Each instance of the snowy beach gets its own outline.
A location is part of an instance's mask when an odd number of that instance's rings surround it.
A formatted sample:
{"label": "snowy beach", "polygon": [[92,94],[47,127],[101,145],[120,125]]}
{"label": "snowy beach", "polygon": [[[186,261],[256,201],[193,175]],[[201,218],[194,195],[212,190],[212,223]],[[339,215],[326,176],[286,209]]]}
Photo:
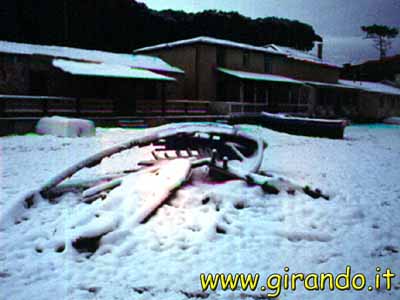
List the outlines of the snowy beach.
{"label": "snowy beach", "polygon": [[[176,300],[203,297],[210,299],[258,299],[264,294],[259,291],[251,292],[201,291],[200,273],[260,273],[262,283],[272,273],[284,273],[284,268],[289,267],[292,273],[343,273],[349,264],[354,272],[366,274],[367,286],[372,283],[378,266],[385,270],[389,268],[398,275],[393,280],[392,290],[367,291],[306,291],[300,284],[296,291],[282,291],[278,299],[351,299],[400,299],[400,125],[357,125],[346,128],[345,140],[335,140],[295,136],[251,126],[244,127],[268,143],[262,167],[264,171],[284,176],[302,184],[318,188],[330,196],[330,200],[313,199],[302,193],[267,195],[258,187],[236,180],[215,184],[197,178],[179,190],[169,204],[161,207],[150,221],[136,228],[133,235],[110,242],[106,250],[88,257],[70,247],[62,247],[63,241],[77,223],[76,217],[90,208],[71,193],[66,195],[53,204],[43,200],[26,212],[19,224],[0,228],[0,294],[6,299],[172,299]],[[96,137],[80,138],[62,138],[32,135],[0,137],[0,206],[2,219],[7,208],[21,197],[64,169],[92,154],[145,132],[145,130],[98,129]],[[77,178],[87,178],[121,170],[151,156],[149,148],[133,149],[104,160],[100,166],[80,172]]]}

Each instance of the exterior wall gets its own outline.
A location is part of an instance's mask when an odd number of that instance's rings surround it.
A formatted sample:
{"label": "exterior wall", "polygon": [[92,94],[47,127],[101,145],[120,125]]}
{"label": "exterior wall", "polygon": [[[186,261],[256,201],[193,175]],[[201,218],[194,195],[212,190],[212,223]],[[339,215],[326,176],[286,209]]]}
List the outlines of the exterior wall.
{"label": "exterior wall", "polygon": [[[249,72],[264,73],[264,53],[256,51],[249,51],[241,49],[234,48],[224,47],[225,55],[225,62],[224,67],[231,69],[245,71]],[[244,63],[244,56],[246,53],[248,56],[248,62],[246,66]]]}
{"label": "exterior wall", "polygon": [[198,99],[203,100],[215,101],[217,97],[217,89],[218,75],[215,69],[217,62],[217,50],[215,46],[202,44],[197,46],[197,60],[196,65],[197,73],[197,80],[196,84]]}
{"label": "exterior wall", "polygon": [[281,57],[274,57],[270,56],[272,64],[272,73],[275,74],[290,77],[296,79],[303,80],[316,81],[330,83],[337,83],[340,75],[340,69],[337,69],[320,65],[298,61],[289,58]]}
{"label": "exterior wall", "polygon": [[21,56],[17,56],[13,55],[0,53],[0,93],[5,94],[29,94],[29,70],[26,66],[27,62],[25,57]]}
{"label": "exterior wall", "polygon": [[175,95],[177,99],[188,99],[192,100],[197,99],[197,89],[196,84],[197,80],[196,69],[196,47],[189,45],[187,46],[177,47],[169,49],[164,49],[156,50],[144,53],[144,54],[149,55],[156,56],[164,60],[170,64],[180,68],[185,71],[184,77],[180,75],[176,76],[177,82],[175,86],[176,92],[171,92],[169,93]]}

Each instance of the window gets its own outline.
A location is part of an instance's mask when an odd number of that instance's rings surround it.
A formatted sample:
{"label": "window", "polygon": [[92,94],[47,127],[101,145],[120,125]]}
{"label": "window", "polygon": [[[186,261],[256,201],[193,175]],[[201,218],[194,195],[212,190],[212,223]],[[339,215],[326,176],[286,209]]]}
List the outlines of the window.
{"label": "window", "polygon": [[264,55],[264,69],[265,73],[271,73],[272,71],[272,66],[271,61],[267,55]]}
{"label": "window", "polygon": [[225,66],[225,62],[226,56],[225,49],[223,48],[217,48],[217,66],[223,67]]}
{"label": "window", "polygon": [[246,50],[243,54],[243,67],[248,67],[249,65],[250,53],[247,51]]}

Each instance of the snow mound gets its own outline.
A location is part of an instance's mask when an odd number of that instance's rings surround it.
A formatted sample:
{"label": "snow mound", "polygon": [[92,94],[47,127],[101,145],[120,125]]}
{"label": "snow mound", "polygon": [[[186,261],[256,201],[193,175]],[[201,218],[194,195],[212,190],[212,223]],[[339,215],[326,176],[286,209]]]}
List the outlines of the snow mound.
{"label": "snow mound", "polygon": [[57,116],[51,117],[45,117],[39,120],[36,127],[36,133],[41,134],[47,134],[56,136],[61,137],[86,137],[95,136],[96,132],[95,126],[93,122],[89,120],[72,118],[61,117]]}

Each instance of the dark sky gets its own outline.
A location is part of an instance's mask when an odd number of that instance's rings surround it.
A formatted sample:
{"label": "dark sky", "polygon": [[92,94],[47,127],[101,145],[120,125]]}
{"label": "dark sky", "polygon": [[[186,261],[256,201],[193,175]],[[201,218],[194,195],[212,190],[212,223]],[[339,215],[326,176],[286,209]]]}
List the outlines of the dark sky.
{"label": "dark sky", "polygon": [[[355,62],[378,57],[378,52],[372,47],[372,42],[363,40],[363,35],[359,26],[376,23],[383,24],[400,28],[400,0],[283,0],[167,0],[139,0],[145,3],[151,8],[159,10],[168,8],[190,12],[196,12],[208,9],[215,9],[227,11],[237,11],[247,16],[254,17],[261,17],[274,16],[295,19],[305,22],[313,26],[317,33],[323,36],[325,40],[325,53],[328,58],[341,62]],[[390,54],[400,53],[400,39],[397,37]]]}

